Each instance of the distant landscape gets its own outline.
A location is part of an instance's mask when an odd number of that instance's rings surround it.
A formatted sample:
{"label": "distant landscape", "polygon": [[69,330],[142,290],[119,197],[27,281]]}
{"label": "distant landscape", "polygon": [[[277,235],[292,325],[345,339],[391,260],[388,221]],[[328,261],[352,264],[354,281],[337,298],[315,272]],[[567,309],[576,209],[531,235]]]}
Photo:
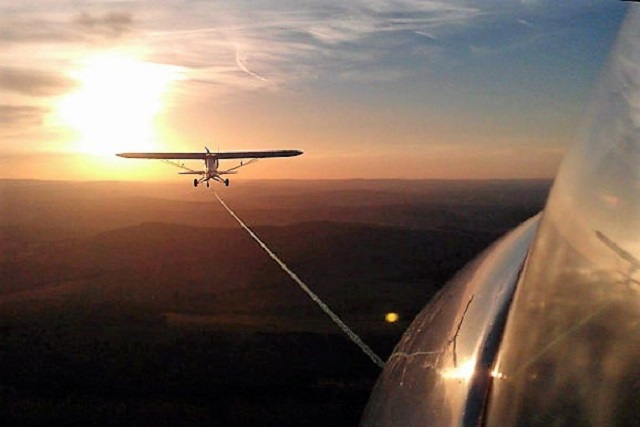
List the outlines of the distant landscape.
{"label": "distant landscape", "polygon": [[[216,201],[212,189],[194,188],[188,183],[71,182],[25,180],[0,180],[0,400],[0,421],[4,425],[103,425],[356,426],[379,370],[276,265]],[[503,234],[543,208],[550,181],[408,181],[402,180],[236,181],[228,188],[215,186],[217,192],[239,216],[383,358],[387,357],[414,316],[459,269]],[[384,313],[399,312],[399,322],[385,323]]]}

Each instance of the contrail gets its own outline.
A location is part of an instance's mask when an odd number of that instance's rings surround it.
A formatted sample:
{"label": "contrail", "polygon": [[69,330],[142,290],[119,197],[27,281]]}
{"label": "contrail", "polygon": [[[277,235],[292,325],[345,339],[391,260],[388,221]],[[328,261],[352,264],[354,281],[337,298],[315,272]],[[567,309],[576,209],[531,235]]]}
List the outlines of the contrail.
{"label": "contrail", "polygon": [[437,41],[438,41],[438,38],[431,34],[423,31],[414,31],[415,34],[421,35],[432,40]]}
{"label": "contrail", "polygon": [[239,224],[261,247],[299,286],[340,328],[375,364],[381,368],[385,366],[381,358],[374,353],[361,339],[358,335],[349,328],[302,280],[292,271],[288,267],[275,253],[271,251],[251,229],[231,210],[214,190],[214,194],[220,203]]}
{"label": "contrail", "polygon": [[246,58],[244,55],[242,55],[238,46],[236,46],[236,53],[235,58],[237,67],[241,70],[255,78],[264,82],[265,82],[269,81],[267,79],[249,70],[245,62]]}

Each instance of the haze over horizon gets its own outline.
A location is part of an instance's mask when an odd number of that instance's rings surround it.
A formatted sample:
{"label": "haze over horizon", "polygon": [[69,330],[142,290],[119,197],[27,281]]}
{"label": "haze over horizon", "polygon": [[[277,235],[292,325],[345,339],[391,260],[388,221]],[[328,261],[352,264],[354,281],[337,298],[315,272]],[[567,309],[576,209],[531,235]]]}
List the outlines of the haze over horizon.
{"label": "haze over horizon", "polygon": [[40,2],[31,0],[0,5],[0,156],[3,160],[0,178],[70,179],[75,180],[180,179],[170,167],[155,162],[129,161],[112,156],[119,151],[162,151],[229,150],[295,148],[306,152],[301,158],[263,161],[242,171],[242,178],[280,178],[303,179],[332,178],[551,178],[569,142],[627,7],[623,2],[592,0],[569,5],[550,1],[499,0],[466,2],[409,1],[293,3],[272,1],[224,3],[132,0],[123,2],[99,1],[80,4],[70,1]]}

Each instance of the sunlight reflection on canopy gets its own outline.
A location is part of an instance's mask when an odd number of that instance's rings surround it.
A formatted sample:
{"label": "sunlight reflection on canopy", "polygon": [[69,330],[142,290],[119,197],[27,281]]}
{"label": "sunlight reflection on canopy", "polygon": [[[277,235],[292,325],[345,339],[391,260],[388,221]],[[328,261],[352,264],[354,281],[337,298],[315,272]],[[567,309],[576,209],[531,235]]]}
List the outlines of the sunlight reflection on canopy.
{"label": "sunlight reflection on canopy", "polygon": [[164,108],[166,91],[170,82],[181,79],[181,69],[177,67],[141,61],[132,56],[119,53],[103,53],[84,60],[81,67],[71,74],[79,83],[79,89],[63,98],[57,107],[57,117],[59,122],[77,132],[76,151],[94,154],[112,154],[119,151],[140,151],[153,149],[158,136],[154,124],[154,118]]}
{"label": "sunlight reflection on canopy", "polygon": [[451,367],[444,370],[440,372],[441,378],[449,379],[464,380],[468,380],[472,377],[475,372],[476,364],[476,359],[475,357],[468,360],[464,363],[456,367]]}

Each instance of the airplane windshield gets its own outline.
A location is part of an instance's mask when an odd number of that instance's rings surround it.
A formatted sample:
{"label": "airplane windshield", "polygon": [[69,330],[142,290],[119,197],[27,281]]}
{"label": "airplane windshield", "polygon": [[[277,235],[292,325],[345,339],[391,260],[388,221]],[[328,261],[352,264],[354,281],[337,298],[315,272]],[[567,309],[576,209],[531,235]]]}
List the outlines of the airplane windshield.
{"label": "airplane windshield", "polygon": [[496,365],[493,392],[488,410],[488,425],[549,425],[557,419],[570,421],[568,425],[627,425],[640,419],[640,408],[637,404],[640,384],[640,240],[640,10],[632,8],[625,22],[605,75],[595,96],[578,141],[565,160],[552,190],[534,246],[519,284]]}

